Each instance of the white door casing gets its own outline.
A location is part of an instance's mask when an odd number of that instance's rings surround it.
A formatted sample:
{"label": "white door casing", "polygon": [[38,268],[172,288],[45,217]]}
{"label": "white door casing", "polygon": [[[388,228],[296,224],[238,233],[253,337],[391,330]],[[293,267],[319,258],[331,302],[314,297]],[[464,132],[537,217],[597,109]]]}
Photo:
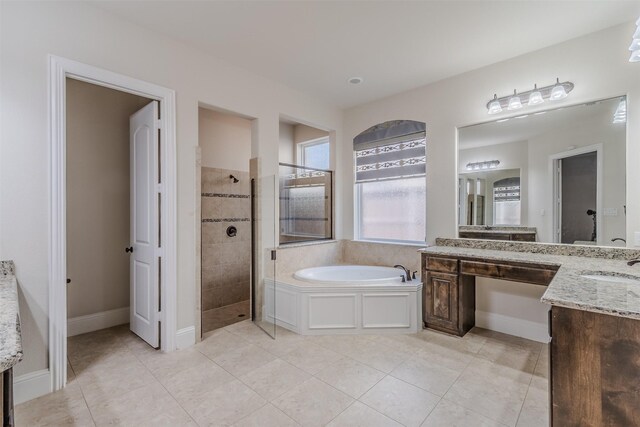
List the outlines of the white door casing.
{"label": "white door casing", "polygon": [[160,250],[159,215],[159,194],[158,147],[158,101],[153,101],[130,117],[130,175],[131,221],[130,225],[131,247],[133,251],[130,255],[130,329],[153,347],[159,347],[159,320],[160,316],[159,291],[159,256]]}
{"label": "white door casing", "polygon": [[162,148],[161,165],[163,199],[161,204],[162,256],[159,263],[162,267],[161,282],[162,307],[161,314],[160,342],[162,351],[169,352],[176,349],[177,320],[177,208],[176,113],[175,92],[171,89],[68,59],[49,54],[48,102],[49,124],[48,130],[50,173],[49,222],[49,282],[48,311],[49,317],[48,336],[50,389],[42,393],[59,390],[65,386],[67,377],[66,235],[66,165],[65,161],[66,139],[65,95],[66,78],[72,78],[160,101],[161,135],[160,144]]}

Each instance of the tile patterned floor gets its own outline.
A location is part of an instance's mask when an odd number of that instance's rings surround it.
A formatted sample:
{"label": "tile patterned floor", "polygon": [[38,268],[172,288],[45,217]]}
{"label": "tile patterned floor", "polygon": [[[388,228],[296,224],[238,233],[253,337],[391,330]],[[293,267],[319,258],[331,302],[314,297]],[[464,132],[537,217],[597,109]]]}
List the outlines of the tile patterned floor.
{"label": "tile patterned floor", "polygon": [[547,387],[548,347],[539,343],[476,328],[462,339],[429,331],[406,335],[317,336],[305,337],[280,329],[277,341],[273,341],[248,320],[215,331],[195,347],[167,354],[153,350],[122,326],[69,338],[69,381],[66,389],[17,406],[17,426],[107,425],[192,426],[390,426],[546,426],[548,417]]}

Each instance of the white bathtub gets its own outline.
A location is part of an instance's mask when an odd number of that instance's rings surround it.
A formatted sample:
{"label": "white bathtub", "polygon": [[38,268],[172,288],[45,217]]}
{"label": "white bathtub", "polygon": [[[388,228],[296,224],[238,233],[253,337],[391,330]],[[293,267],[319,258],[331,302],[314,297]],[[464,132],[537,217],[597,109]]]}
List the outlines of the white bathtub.
{"label": "white bathtub", "polygon": [[334,266],[315,267],[299,270],[293,274],[295,279],[316,283],[347,284],[380,284],[401,283],[404,272],[397,268],[373,266],[351,265],[340,265]]}
{"label": "white bathtub", "polygon": [[331,266],[307,268],[266,282],[266,303],[264,312],[269,320],[283,327],[303,335],[376,333],[407,333],[416,332],[422,328],[422,283],[418,280],[402,282],[402,270],[389,267],[350,265]]}

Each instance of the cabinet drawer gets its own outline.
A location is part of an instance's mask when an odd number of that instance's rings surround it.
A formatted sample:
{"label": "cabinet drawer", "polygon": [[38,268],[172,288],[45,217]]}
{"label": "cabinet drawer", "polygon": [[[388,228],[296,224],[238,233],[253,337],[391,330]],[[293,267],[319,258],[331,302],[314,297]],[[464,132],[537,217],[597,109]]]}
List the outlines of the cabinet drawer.
{"label": "cabinet drawer", "polygon": [[516,241],[520,241],[535,242],[536,240],[536,234],[534,233],[515,233],[511,235],[511,240]]}
{"label": "cabinet drawer", "polygon": [[501,279],[528,283],[542,285],[548,285],[554,276],[556,272],[555,270],[536,267],[517,266],[494,263],[467,261],[460,261],[460,268],[461,274]]}
{"label": "cabinet drawer", "polygon": [[445,272],[457,273],[458,269],[458,260],[449,258],[435,257],[431,256],[427,257],[426,268],[428,270],[436,271]]}

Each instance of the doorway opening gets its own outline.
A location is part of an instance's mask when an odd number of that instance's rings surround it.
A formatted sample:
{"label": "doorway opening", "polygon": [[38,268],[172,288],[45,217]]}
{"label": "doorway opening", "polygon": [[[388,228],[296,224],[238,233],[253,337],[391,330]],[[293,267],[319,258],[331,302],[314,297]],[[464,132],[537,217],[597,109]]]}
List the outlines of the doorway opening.
{"label": "doorway opening", "polygon": [[[64,58],[49,56],[50,173],[49,308],[49,356],[50,392],[65,387],[68,376],[68,335],[96,330],[129,320],[135,332],[154,348],[169,351],[175,350],[179,339],[181,348],[194,341],[192,333],[176,334],[177,288],[176,211],[175,93],[169,89]],[[120,95],[134,95],[123,103],[133,109],[132,105],[145,105],[130,116],[122,116],[112,123],[107,119],[109,112],[96,116],[93,129],[78,131],[81,139],[97,139],[121,126],[132,125],[124,131],[131,161],[126,160],[128,177],[118,168],[110,172],[98,168],[90,177],[86,173],[87,162],[101,161],[118,163],[114,152],[90,153],[90,146],[99,151],[91,141],[82,140],[80,147],[89,151],[76,157],[77,145],[72,142],[68,148],[68,125],[73,126],[73,105],[67,103],[67,85],[75,86],[75,81],[115,91]],[[117,259],[117,254],[111,254],[112,245],[95,243],[105,236],[102,226],[119,237],[125,228],[115,224],[123,221],[121,216],[114,222],[100,222],[122,208],[121,180],[130,185],[129,241],[115,251],[129,257],[130,310],[128,320],[125,307],[84,315],[82,310],[95,310],[96,306],[82,308],[82,297],[71,291],[70,300],[71,306],[68,313],[68,288],[72,283],[88,288],[104,282],[102,276],[110,277],[110,271],[99,270],[91,277],[78,262],[84,244],[79,239],[89,240],[91,256]],[[101,304],[121,305],[126,302],[126,291],[103,290],[91,294]],[[86,109],[108,107],[95,99],[88,102],[85,98]],[[77,187],[77,174],[88,177],[88,181]],[[86,227],[87,237],[76,229],[77,225]],[[96,212],[102,218],[93,218],[85,212]],[[91,257],[97,268],[105,263]],[[68,201],[68,191],[78,192]],[[116,279],[127,284],[121,273]],[[144,346],[153,351],[146,343],[138,340]],[[77,274],[75,283],[71,272]]]}
{"label": "doorway opening", "polygon": [[250,174],[250,167],[253,120],[230,113],[199,107],[199,139],[201,167],[201,337],[219,328],[251,318],[251,285],[250,280],[252,256],[252,186]]}
{"label": "doorway opening", "polygon": [[552,156],[554,191],[553,216],[554,227],[553,234],[555,243],[593,245],[601,244],[601,220],[599,216],[603,213],[601,207],[602,163],[602,146],[593,146]]}

